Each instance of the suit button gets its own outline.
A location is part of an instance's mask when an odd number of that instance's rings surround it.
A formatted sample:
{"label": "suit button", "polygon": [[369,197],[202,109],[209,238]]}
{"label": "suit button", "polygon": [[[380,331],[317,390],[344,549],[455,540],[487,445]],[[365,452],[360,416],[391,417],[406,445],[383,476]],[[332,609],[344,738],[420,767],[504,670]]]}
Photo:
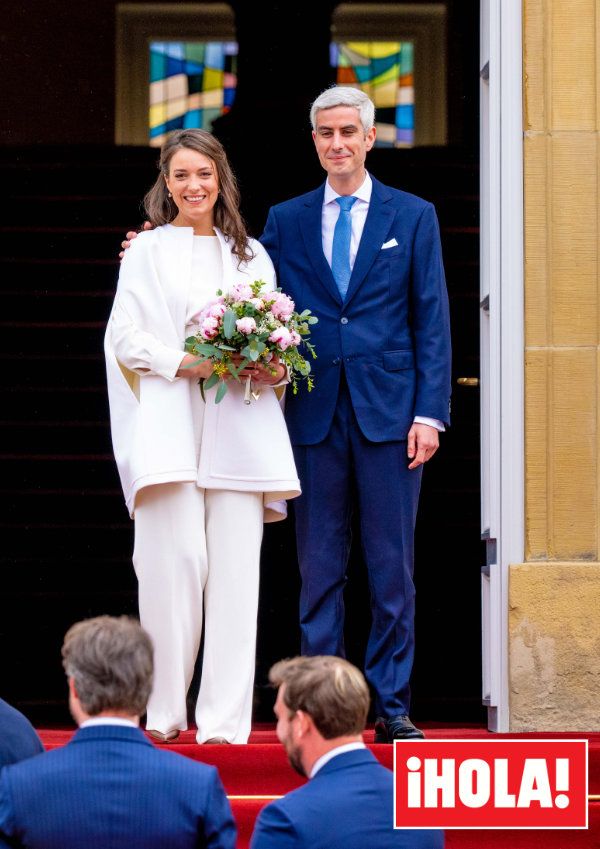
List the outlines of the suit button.
{"label": "suit button", "polygon": [[349,319],[345,316],[340,319],[340,323],[344,325],[348,323]]}
{"label": "suit button", "polygon": [[333,359],[332,364],[335,365],[339,365],[340,363],[340,358],[337,358],[337,357]]}

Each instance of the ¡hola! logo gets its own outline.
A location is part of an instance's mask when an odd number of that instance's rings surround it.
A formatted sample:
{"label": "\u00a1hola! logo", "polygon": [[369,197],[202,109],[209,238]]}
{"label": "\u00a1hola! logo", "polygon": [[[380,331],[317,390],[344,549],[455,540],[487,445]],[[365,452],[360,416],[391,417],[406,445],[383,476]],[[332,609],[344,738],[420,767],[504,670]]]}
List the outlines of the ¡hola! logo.
{"label": "\u00a1hola! logo", "polygon": [[415,828],[466,829],[470,828],[519,829],[533,828],[560,829],[587,829],[587,740],[564,740],[496,739],[481,740],[396,741],[394,747],[394,769],[395,791],[394,824],[396,828]]}

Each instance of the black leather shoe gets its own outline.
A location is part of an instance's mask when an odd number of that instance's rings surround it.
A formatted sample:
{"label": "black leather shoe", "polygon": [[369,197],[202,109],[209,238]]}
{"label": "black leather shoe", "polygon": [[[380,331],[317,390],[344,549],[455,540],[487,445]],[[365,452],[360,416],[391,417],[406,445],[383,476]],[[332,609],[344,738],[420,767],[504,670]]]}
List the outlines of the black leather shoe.
{"label": "black leather shoe", "polygon": [[399,715],[389,719],[385,719],[380,717],[376,719],[374,743],[392,743],[397,739],[420,739],[424,738],[423,732],[414,726],[408,715]]}

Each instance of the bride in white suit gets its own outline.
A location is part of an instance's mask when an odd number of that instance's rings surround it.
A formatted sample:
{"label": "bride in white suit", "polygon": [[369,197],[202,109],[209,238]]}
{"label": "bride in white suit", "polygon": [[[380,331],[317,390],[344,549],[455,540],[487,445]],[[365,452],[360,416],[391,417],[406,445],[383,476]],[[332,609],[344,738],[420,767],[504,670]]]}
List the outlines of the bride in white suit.
{"label": "bride in white suit", "polygon": [[161,150],[158,179],[144,201],[153,230],[139,234],[124,257],[105,340],[113,446],[127,506],[135,521],[134,566],[138,580],[140,620],[153,639],[155,650],[154,688],[147,709],[147,730],[156,738],[167,743],[187,728],[186,695],[190,684],[204,623],[202,674],[196,713],[198,742],[246,743],[250,732],[254,673],[260,553],[263,522],[285,517],[277,501],[298,496],[300,489],[284,419],[274,389],[288,380],[284,365],[276,363],[277,375],[259,365],[243,372],[262,388],[258,401],[244,405],[242,386],[231,379],[225,399],[217,406],[211,389],[203,402],[197,383],[212,373],[212,363],[192,365],[197,358],[183,352],[183,340],[197,329],[194,320],[206,302],[239,281],[265,280],[266,288],[275,287],[274,269],[262,245],[248,237],[238,209],[239,193],[223,147],[212,135],[199,129],[173,132]]}

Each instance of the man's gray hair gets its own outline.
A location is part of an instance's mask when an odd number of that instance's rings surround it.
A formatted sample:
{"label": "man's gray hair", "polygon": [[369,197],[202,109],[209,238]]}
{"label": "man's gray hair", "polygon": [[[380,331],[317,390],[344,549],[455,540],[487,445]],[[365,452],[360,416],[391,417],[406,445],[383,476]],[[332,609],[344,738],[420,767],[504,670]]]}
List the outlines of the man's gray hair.
{"label": "man's gray hair", "polygon": [[375,118],[375,106],[366,93],[359,89],[349,86],[333,86],[322,92],[312,104],[310,112],[310,119],[313,131],[316,131],[316,117],[318,111],[333,108],[339,106],[349,106],[358,110],[363,128],[366,134],[374,126]]}
{"label": "man's gray hair", "polygon": [[79,622],[72,626],[65,636],[62,648],[63,666],[68,677],[74,679],[75,687],[83,709],[90,717],[107,710],[116,710],[139,716],[144,713],[152,687],[153,671],[153,647],[150,638],[137,621],[125,616],[119,617],[102,616]]}

